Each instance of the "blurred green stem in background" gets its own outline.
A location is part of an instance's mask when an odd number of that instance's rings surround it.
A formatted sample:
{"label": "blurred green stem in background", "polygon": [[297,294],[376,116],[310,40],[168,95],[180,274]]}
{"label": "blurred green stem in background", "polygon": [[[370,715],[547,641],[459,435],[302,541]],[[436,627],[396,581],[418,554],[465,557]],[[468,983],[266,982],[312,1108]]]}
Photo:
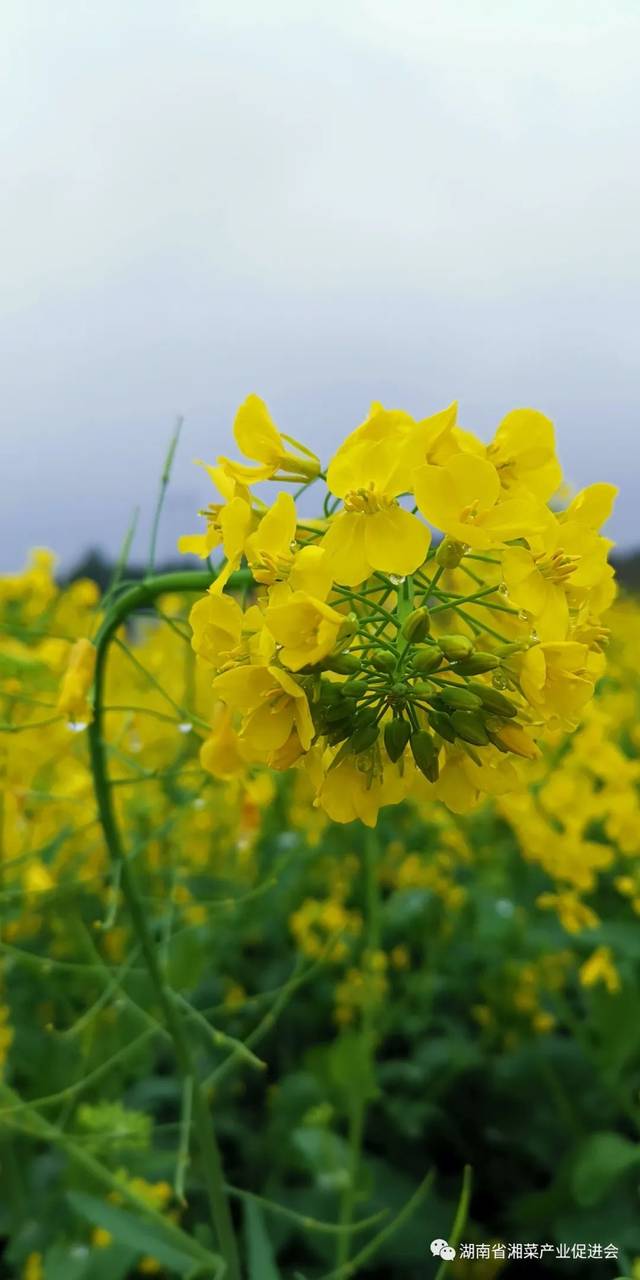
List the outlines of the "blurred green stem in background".
{"label": "blurred green stem in background", "polygon": [[[349,1261],[353,1218],[356,1202],[368,1102],[370,1095],[366,1088],[352,1090],[350,1095],[348,1179],[343,1192],[340,1209],[340,1225],[344,1229],[338,1239],[336,1257],[337,1269],[344,1268]],[[379,946],[380,924],[380,902],[378,872],[379,842],[375,829],[366,829],[362,869],[365,918],[363,961],[369,971],[373,956]],[[376,1044],[374,994],[372,990],[364,1000],[360,1033],[362,1040],[362,1055],[365,1062],[364,1077],[373,1079],[375,1068],[375,1048]]]}

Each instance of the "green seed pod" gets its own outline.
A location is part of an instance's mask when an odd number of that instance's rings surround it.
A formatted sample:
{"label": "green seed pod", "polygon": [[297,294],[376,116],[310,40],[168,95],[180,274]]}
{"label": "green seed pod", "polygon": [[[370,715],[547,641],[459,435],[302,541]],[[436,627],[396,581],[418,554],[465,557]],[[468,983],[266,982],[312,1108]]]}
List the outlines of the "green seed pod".
{"label": "green seed pod", "polygon": [[350,743],[351,749],[354,754],[358,754],[370,748],[376,741],[379,734],[379,727],[375,724],[368,724],[357,729],[353,735]]}
{"label": "green seed pod", "polygon": [[470,681],[469,688],[481,699],[483,706],[496,715],[511,718],[516,716],[518,712],[517,706],[503,694],[491,686],[487,686],[476,681]]}
{"label": "green seed pod", "polygon": [[489,741],[488,733],[482,720],[475,712],[463,710],[457,710],[451,713],[451,722],[456,732],[456,736],[473,745],[487,745]]}
{"label": "green seed pod", "polygon": [[482,651],[475,651],[474,653],[456,663],[456,671],[465,676],[469,676],[486,673],[495,669],[500,665],[500,658],[493,654]]}
{"label": "green seed pod", "polygon": [[325,659],[323,665],[324,669],[344,675],[352,675],[361,671],[361,665],[360,660],[354,655],[345,653],[343,654],[336,654]]}
{"label": "green seed pod", "polygon": [[423,674],[429,674],[441,666],[444,660],[444,656],[436,644],[417,647],[413,653],[411,661],[413,671]]}
{"label": "green seed pod", "polygon": [[447,687],[441,686],[438,687],[438,703],[443,702],[449,707],[468,710],[475,710],[481,707],[482,703],[482,699],[474,692],[463,686],[452,685]]}
{"label": "green seed pod", "polygon": [[395,669],[396,661],[394,655],[385,650],[379,649],[375,649],[371,655],[370,660],[375,669],[384,673],[390,673]]}
{"label": "green seed pod", "polygon": [[429,722],[434,731],[438,733],[443,739],[452,743],[456,740],[456,732],[450,718],[447,714],[440,711],[435,710],[428,713]]}
{"label": "green seed pod", "polygon": [[473,641],[467,636],[460,634],[451,634],[437,638],[437,643],[445,657],[450,661],[456,661],[460,659],[468,657],[473,651]]}
{"label": "green seed pod", "polygon": [[456,568],[460,563],[467,549],[464,544],[446,536],[439,545],[436,551],[435,558],[438,565],[446,569]]}
{"label": "green seed pod", "polygon": [[401,628],[401,633],[403,637],[408,643],[413,644],[419,643],[425,639],[430,629],[430,614],[427,607],[423,606],[412,611],[405,619]]}
{"label": "green seed pod", "polygon": [[439,775],[438,749],[431,734],[425,730],[419,730],[412,734],[410,740],[411,750],[417,767],[429,781],[436,782]]}
{"label": "green seed pod", "polygon": [[393,763],[399,760],[404,751],[411,734],[411,727],[407,720],[395,718],[385,725],[384,734],[384,742],[387,754]]}
{"label": "green seed pod", "polygon": [[511,642],[509,643],[501,643],[496,647],[496,651],[501,659],[526,651],[529,646],[528,643],[522,642]]}
{"label": "green seed pod", "polygon": [[346,696],[358,698],[362,697],[369,691],[369,686],[366,680],[354,678],[352,678],[345,681],[341,687]]}

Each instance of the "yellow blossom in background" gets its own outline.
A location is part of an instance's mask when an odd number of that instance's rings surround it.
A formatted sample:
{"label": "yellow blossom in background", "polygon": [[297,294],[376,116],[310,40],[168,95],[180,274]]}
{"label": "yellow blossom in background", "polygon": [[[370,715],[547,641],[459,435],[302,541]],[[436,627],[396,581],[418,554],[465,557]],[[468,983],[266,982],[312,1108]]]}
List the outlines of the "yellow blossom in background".
{"label": "yellow blossom in background", "polygon": [[36,1251],[32,1251],[28,1256],[25,1263],[22,1274],[22,1280],[44,1280],[44,1272],[42,1254]]}
{"label": "yellow blossom in background", "polygon": [[580,968],[579,975],[581,984],[585,987],[591,987],[600,983],[604,985],[610,994],[614,994],[620,990],[621,982],[610,948],[602,946],[596,949]]}
{"label": "yellow blossom in background", "polygon": [[81,638],[73,645],[69,655],[68,664],[64,674],[58,698],[58,710],[68,717],[70,721],[81,724],[88,724],[92,718],[92,709],[87,696],[93,682],[96,657],[96,650],[89,640]]}

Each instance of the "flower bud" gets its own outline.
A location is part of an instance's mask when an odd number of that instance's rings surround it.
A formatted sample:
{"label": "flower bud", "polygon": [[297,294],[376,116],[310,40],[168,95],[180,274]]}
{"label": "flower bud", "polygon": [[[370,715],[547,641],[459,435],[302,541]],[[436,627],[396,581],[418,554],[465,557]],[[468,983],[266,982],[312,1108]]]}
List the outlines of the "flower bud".
{"label": "flower bud", "polygon": [[489,741],[489,736],[482,720],[474,711],[456,710],[451,713],[451,722],[456,732],[456,736],[473,745],[487,745]]}
{"label": "flower bud", "polygon": [[452,707],[456,709],[474,710],[481,707],[482,701],[480,697],[465,686],[452,685],[447,687],[441,686],[438,687],[437,706],[442,702],[446,704],[447,708]]}
{"label": "flower bud", "polygon": [[410,740],[411,749],[416,765],[426,778],[432,782],[437,781],[439,774],[439,751],[432,736],[427,730],[420,730],[413,733]]}
{"label": "flower bud", "polygon": [[350,719],[345,719],[336,724],[332,724],[326,734],[327,741],[330,746],[334,746],[342,742],[349,738],[353,732],[353,721]]}
{"label": "flower bud", "polygon": [[396,763],[402,755],[411,735],[411,727],[407,720],[395,718],[385,725],[384,734],[384,742],[387,754],[392,762]]}
{"label": "flower bud", "polygon": [[412,667],[413,671],[423,674],[428,674],[436,670],[442,663],[444,659],[442,652],[437,645],[424,645],[416,648],[412,655]]}
{"label": "flower bud", "polygon": [[432,681],[424,680],[415,680],[411,687],[413,692],[420,695],[425,698],[429,699],[436,695],[439,691],[438,687]]}
{"label": "flower bud", "polygon": [[351,637],[356,633],[358,626],[358,620],[357,616],[354,612],[350,612],[345,618],[339,628],[337,637],[338,641],[343,641]]}
{"label": "flower bud", "polygon": [[368,692],[369,686],[366,680],[354,678],[346,680],[341,687],[344,694],[350,697],[361,698]]}
{"label": "flower bud", "polygon": [[456,733],[449,716],[445,713],[435,710],[429,712],[428,716],[429,722],[434,731],[438,733],[443,739],[452,743],[456,740]]}
{"label": "flower bud", "polygon": [[468,657],[463,659],[456,663],[456,671],[465,676],[469,676],[486,673],[495,669],[500,665],[500,658],[493,654],[482,651],[476,651]]}
{"label": "flower bud", "polygon": [[437,643],[445,657],[450,661],[456,661],[460,659],[468,657],[473,651],[473,642],[469,637],[462,634],[452,634],[439,637]]}
{"label": "flower bud", "polygon": [[446,569],[452,569],[457,567],[465,554],[467,549],[464,544],[449,537],[445,537],[438,546],[435,556],[436,561],[439,566]]}
{"label": "flower bud", "polygon": [[514,703],[502,693],[491,686],[487,686],[475,681],[470,681],[469,687],[481,700],[484,707],[495,715],[511,718],[517,716],[518,708]]}
{"label": "flower bud", "polygon": [[419,643],[425,639],[430,629],[430,614],[427,606],[423,606],[412,611],[405,619],[401,628],[401,635],[411,644]]}
{"label": "flower bud", "polygon": [[378,737],[379,731],[377,724],[368,724],[356,730],[351,739],[350,744],[351,749],[354,754],[358,754],[368,749],[375,743]]}
{"label": "flower bud", "polygon": [[353,720],[354,729],[359,729],[374,723],[378,715],[378,709],[375,707],[364,707],[357,712]]}
{"label": "flower bud", "polygon": [[333,703],[324,710],[324,719],[329,724],[335,723],[350,716],[354,713],[356,705],[355,699],[348,698],[344,698],[339,702]]}
{"label": "flower bud", "polygon": [[537,745],[528,735],[520,725],[503,721],[487,719],[487,730],[491,741],[502,750],[506,749],[516,755],[529,759],[535,759],[541,755],[540,750]]}
{"label": "flower bud", "polygon": [[385,650],[379,649],[375,649],[372,654],[370,660],[375,669],[384,673],[391,673],[395,668],[396,664],[396,660],[393,654]]}
{"label": "flower bud", "polygon": [[346,653],[342,654],[336,654],[325,659],[322,666],[327,670],[340,674],[349,675],[357,673],[361,670],[360,660],[354,655]]}

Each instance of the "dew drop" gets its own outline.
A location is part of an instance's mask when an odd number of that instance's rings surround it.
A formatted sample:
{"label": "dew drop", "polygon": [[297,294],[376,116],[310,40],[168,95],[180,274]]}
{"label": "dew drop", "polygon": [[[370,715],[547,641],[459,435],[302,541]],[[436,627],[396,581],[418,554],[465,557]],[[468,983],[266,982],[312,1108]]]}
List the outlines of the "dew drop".
{"label": "dew drop", "polygon": [[69,721],[67,725],[69,731],[75,733],[79,733],[83,731],[88,727],[87,722],[77,721]]}
{"label": "dew drop", "polygon": [[523,609],[519,612],[518,617],[521,621],[526,622],[530,622],[532,619],[532,615],[528,611]]}
{"label": "dew drop", "polygon": [[510,899],[501,898],[496,901],[495,906],[495,910],[497,914],[504,918],[508,918],[512,916],[515,910],[514,904]]}
{"label": "dew drop", "polygon": [[192,722],[184,721],[179,723],[178,727],[178,731],[182,734],[187,734],[191,732],[193,728]]}
{"label": "dew drop", "polygon": [[493,674],[492,681],[493,687],[500,690],[508,687],[508,683],[504,674],[498,670]]}
{"label": "dew drop", "polygon": [[508,588],[506,583],[503,580],[498,587],[498,593],[505,597],[508,595]]}
{"label": "dew drop", "polygon": [[403,584],[406,580],[406,575],[401,575],[389,574],[389,579],[395,586]]}

